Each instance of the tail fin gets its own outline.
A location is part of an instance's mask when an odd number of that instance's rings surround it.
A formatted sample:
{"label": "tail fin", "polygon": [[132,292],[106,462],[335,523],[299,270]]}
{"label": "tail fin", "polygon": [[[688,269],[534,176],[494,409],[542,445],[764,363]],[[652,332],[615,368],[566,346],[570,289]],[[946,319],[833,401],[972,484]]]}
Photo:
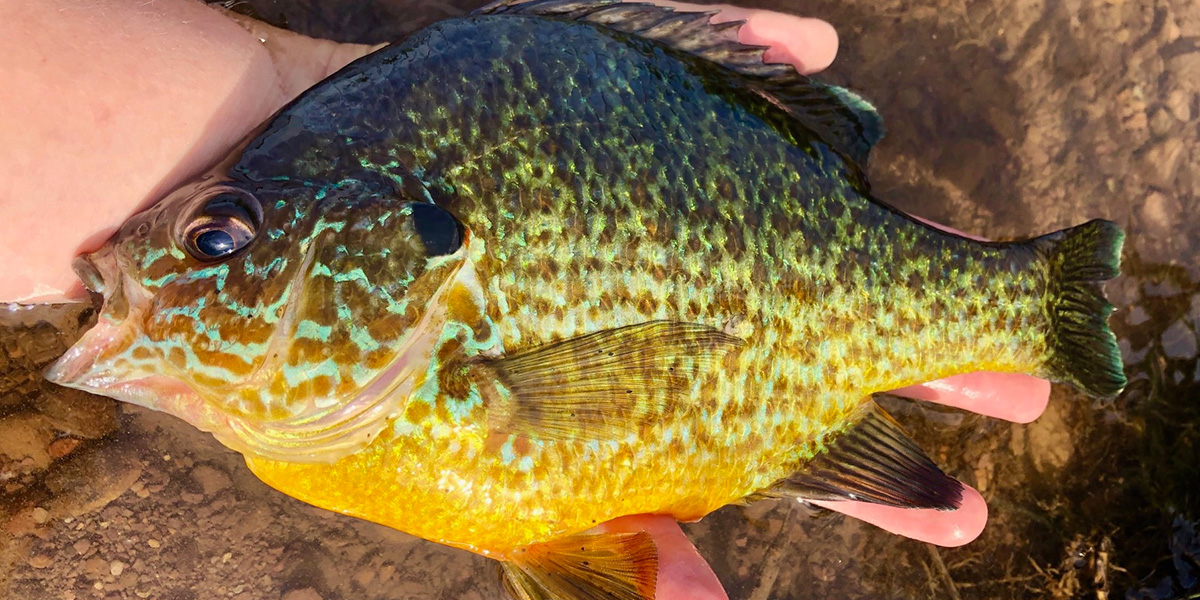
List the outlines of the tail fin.
{"label": "tail fin", "polygon": [[1110,398],[1119,394],[1127,382],[1115,337],[1107,323],[1113,308],[1104,295],[1101,282],[1118,276],[1120,255],[1125,234],[1111,221],[1097,219],[1078,226],[1036,238],[1032,243],[1046,258],[1049,271],[1047,310],[1050,322],[1048,370],[1051,379],[1071,384],[1093,397]]}

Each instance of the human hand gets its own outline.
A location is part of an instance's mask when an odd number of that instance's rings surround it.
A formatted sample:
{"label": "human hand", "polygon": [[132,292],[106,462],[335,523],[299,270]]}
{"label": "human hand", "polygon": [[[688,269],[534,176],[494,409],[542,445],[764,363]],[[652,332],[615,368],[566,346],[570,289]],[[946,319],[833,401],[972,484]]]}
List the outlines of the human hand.
{"label": "human hand", "polygon": [[318,40],[287,32],[189,0],[159,0],[145,4],[120,0],[49,0],[0,3],[0,80],[5,86],[0,102],[0,215],[0,254],[21,260],[8,260],[0,270],[0,302],[58,302],[87,298],[71,267],[72,258],[103,243],[125,219],[225,155],[240,140],[292,98],[347,63],[371,51],[371,47]]}
{"label": "human hand", "polygon": [[[146,6],[115,0],[50,0],[0,5],[0,38],[9,46],[0,53],[0,76],[9,92],[0,97],[0,114],[18,116],[0,122],[0,205],[7,219],[0,221],[0,251],[23,260],[9,262],[0,274],[0,301],[58,301],[83,294],[69,265],[73,256],[98,246],[127,217],[220,157],[289,99],[372,48],[314,40],[244,20],[183,0],[163,0]],[[901,390],[896,393],[1019,422],[1035,419],[1048,401],[1049,383],[1024,376],[979,373],[959,376]],[[824,22],[750,9],[726,8],[713,21],[749,20],[739,34],[743,42],[771,46],[766,59],[792,63],[805,72],[816,72],[831,64],[837,49],[836,32]],[[665,516],[631,516],[601,526],[612,531],[648,530],[654,537],[660,552],[659,599],[726,598],[715,576],[672,518]],[[960,545],[976,537],[986,521],[986,506],[977,491],[966,488],[962,508],[949,512],[898,509],[854,502],[825,502],[821,505],[903,535],[943,545]],[[678,8],[715,8],[673,3]]]}

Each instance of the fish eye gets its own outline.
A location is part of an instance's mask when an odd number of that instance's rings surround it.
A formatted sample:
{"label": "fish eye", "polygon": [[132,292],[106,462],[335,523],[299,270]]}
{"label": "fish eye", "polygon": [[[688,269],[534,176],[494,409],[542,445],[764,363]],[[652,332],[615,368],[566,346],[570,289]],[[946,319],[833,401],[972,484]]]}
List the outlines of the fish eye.
{"label": "fish eye", "polygon": [[221,189],[198,202],[183,222],[180,235],[181,244],[193,258],[205,262],[215,261],[229,256],[246,247],[254,239],[261,224],[261,208],[257,200],[247,192],[234,189]]}
{"label": "fish eye", "polygon": [[462,234],[459,223],[450,213],[435,204],[425,203],[412,203],[408,207],[414,229],[420,238],[429,256],[441,256],[451,254],[457,251],[462,243]]}

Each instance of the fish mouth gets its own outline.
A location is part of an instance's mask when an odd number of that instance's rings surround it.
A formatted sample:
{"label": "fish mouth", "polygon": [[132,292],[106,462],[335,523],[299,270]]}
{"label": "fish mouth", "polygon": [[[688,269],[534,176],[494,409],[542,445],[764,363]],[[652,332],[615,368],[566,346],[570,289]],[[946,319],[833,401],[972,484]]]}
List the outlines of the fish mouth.
{"label": "fish mouth", "polygon": [[[55,384],[96,392],[102,386],[99,366],[105,358],[126,345],[132,333],[126,323],[129,311],[129,303],[125,295],[125,288],[115,253],[111,245],[107,244],[98,251],[76,257],[72,264],[75,271],[88,290],[102,299],[98,304],[100,314],[95,325],[90,329],[61,357],[45,371],[44,378]],[[113,383],[105,380],[104,385]]]}

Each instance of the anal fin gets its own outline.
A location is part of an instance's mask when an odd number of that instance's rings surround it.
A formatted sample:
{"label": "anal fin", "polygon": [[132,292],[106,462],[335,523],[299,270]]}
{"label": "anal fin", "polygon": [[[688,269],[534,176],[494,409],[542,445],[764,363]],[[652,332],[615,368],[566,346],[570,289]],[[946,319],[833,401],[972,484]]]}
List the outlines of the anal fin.
{"label": "anal fin", "polygon": [[502,578],[507,591],[518,600],[654,600],[657,581],[657,550],[651,535],[645,532],[628,533],[578,534],[525,548],[501,565]]}
{"label": "anal fin", "polygon": [[751,497],[795,497],[807,500],[854,500],[899,507],[953,510],[960,506],[962,498],[962,484],[942,471],[908,436],[896,421],[874,402],[870,402],[866,416],[854,426],[834,439],[825,450],[806,464],[800,471]]}

